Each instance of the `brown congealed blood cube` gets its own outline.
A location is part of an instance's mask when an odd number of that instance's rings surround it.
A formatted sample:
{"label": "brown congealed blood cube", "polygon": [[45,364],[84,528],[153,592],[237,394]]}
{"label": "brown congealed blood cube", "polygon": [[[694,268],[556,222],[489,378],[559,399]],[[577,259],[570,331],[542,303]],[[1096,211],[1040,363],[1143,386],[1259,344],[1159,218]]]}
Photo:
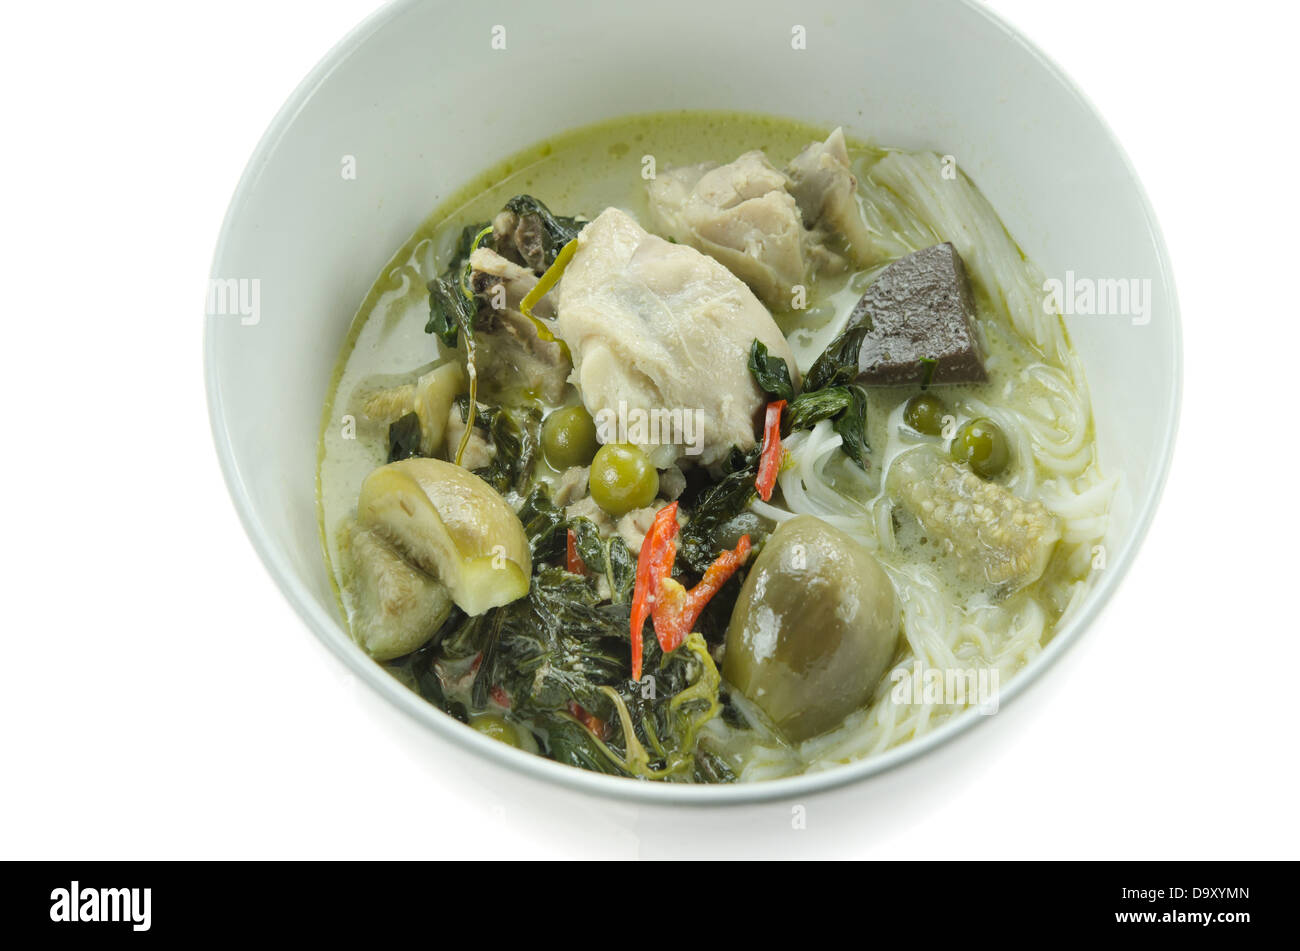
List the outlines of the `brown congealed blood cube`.
{"label": "brown congealed blood cube", "polygon": [[[851,314],[845,330],[870,322],[859,353],[859,382],[870,385],[898,385],[925,382],[928,373],[931,384],[977,383],[987,381],[980,345],[975,331],[975,306],[962,258],[951,243],[944,243],[904,256],[887,267],[867,290]],[[925,361],[935,361],[931,372]]]}

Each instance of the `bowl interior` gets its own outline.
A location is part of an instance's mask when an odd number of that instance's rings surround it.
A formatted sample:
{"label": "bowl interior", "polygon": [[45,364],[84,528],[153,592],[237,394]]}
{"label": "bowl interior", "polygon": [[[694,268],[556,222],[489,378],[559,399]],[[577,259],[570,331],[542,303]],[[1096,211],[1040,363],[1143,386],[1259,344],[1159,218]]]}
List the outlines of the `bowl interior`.
{"label": "bowl interior", "polygon": [[[1022,247],[1049,277],[1147,280],[1150,306],[1142,317],[1068,316],[1069,331],[1088,372],[1104,466],[1124,479],[1107,546],[1107,566],[1086,608],[1058,634],[1054,649],[1068,644],[1117,582],[1145,528],[1164,478],[1175,426],[1181,370],[1177,307],[1158,229],[1127,161],[1098,116],[1051,64],[981,7],[959,0],[821,2],[799,6],[749,0],[704,4],[662,0],[651,15],[635,4],[592,6],[555,0],[494,13],[479,5],[403,1],[381,10],[332,51],[288,102],[259,147],[231,204],[211,274],[230,295],[208,315],[206,360],[213,429],[233,496],[256,547],[291,600],[315,631],[364,677],[419,713],[351,643],[340,625],[320,549],[314,494],[320,416],[341,342],[360,302],[383,264],[432,209],[484,167],[556,132],[620,114],[689,108],[766,112],[826,124],[879,143],[950,153],[988,197]],[[843,769],[865,774],[889,764],[880,758]],[[341,174],[348,157],[355,161],[355,179]],[[708,792],[745,797],[744,788]]]}

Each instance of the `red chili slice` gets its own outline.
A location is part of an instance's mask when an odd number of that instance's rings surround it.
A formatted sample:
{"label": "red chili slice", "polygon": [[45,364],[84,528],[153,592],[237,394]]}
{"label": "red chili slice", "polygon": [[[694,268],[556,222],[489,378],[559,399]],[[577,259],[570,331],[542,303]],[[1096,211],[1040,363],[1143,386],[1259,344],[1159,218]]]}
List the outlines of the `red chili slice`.
{"label": "red chili slice", "polygon": [[642,632],[645,621],[649,617],[662,580],[670,575],[676,549],[675,538],[678,529],[676,519],[678,504],[673,502],[659,511],[642,544],[638,559],[631,613],[632,680],[640,681],[642,665]]}
{"label": "red chili slice", "polygon": [[653,612],[654,627],[662,648],[666,653],[675,650],[691,632],[697,619],[708,603],[744,562],[751,548],[749,535],[743,535],[734,550],[722,552],[706,571],[701,581],[688,591],[669,579],[664,596],[655,601]]}
{"label": "red chili slice", "polygon": [[780,430],[782,413],[786,405],[786,400],[778,400],[768,404],[766,412],[763,443],[756,481],[756,488],[761,499],[766,502],[770,500],[780,470],[782,455]]}

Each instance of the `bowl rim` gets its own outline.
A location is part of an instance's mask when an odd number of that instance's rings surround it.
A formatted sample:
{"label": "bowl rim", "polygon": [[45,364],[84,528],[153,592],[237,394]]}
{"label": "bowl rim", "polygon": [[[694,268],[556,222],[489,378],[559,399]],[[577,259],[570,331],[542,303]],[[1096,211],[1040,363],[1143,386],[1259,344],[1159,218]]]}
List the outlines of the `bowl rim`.
{"label": "bowl rim", "polygon": [[[951,742],[988,718],[972,706],[928,733],[884,752],[821,771],[759,782],[718,785],[653,783],[608,776],[565,765],[508,746],[464,726],[398,682],[351,643],[338,620],[316,602],[289,563],[274,550],[243,483],[227,429],[213,343],[214,319],[204,320],[204,373],[211,431],[228,492],[253,547],[284,596],[307,627],[355,675],[402,712],[447,741],[503,769],[517,771],[538,781],[617,800],[654,805],[747,805],[809,797],[885,774]],[[1124,148],[1093,103],[1052,59],[1000,16],[975,0],[950,0],[979,15],[1017,44],[1094,117],[1131,180],[1158,264],[1159,278],[1169,294],[1171,321],[1171,397],[1155,476],[1135,503],[1136,526],[1128,542],[1112,559],[1085,606],[1062,626],[1042,651],[999,692],[999,710],[1013,703],[1083,635],[1115,593],[1147,535],[1168,478],[1179,425],[1184,373],[1181,316],[1169,255],[1147,193]],[[281,107],[261,137],[239,181],[225,215],[213,255],[210,277],[216,278],[235,224],[260,174],[299,112],[329,75],[373,34],[424,0],[392,0],[359,23],[321,58]]]}

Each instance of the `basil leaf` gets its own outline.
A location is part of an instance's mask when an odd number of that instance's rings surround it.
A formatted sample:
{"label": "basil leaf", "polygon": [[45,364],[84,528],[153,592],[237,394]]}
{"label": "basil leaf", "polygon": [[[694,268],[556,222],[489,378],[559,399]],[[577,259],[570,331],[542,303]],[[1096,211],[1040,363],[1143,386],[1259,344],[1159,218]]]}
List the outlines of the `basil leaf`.
{"label": "basil leaf", "polygon": [[576,550],[583,563],[591,573],[604,573],[607,567],[604,543],[595,524],[587,518],[577,517],[569,521],[569,528],[574,532]]}
{"label": "basil leaf", "polygon": [[856,385],[850,385],[844,388],[848,394],[849,404],[843,412],[834,421],[832,429],[842,437],[841,450],[864,469],[868,468],[870,448],[867,438],[867,393],[863,387]]}
{"label": "basil leaf", "polygon": [[852,383],[859,373],[859,355],[864,338],[870,330],[869,321],[844,332],[831,343],[810,369],[805,382],[805,390],[818,390],[831,386]]}
{"label": "basil leaf", "polygon": [[783,358],[770,356],[768,349],[760,340],[754,339],[752,344],[748,362],[749,369],[761,389],[775,400],[794,400],[794,387],[787,363]]}
{"label": "basil leaf", "polygon": [[630,603],[635,586],[636,558],[621,536],[615,535],[609,540],[607,557],[608,565],[607,576],[611,589],[612,601],[617,604]]}
{"label": "basil leaf", "polygon": [[420,456],[421,430],[420,420],[416,413],[412,412],[401,417],[390,425],[388,434],[389,450],[387,461],[391,463],[405,459]]}
{"label": "basil leaf", "polygon": [[454,348],[457,344],[458,334],[463,332],[467,337],[471,336],[478,308],[477,300],[465,296],[458,284],[446,276],[429,282],[428,287],[430,295],[430,315],[425,328],[426,333],[436,334],[448,348]]}

